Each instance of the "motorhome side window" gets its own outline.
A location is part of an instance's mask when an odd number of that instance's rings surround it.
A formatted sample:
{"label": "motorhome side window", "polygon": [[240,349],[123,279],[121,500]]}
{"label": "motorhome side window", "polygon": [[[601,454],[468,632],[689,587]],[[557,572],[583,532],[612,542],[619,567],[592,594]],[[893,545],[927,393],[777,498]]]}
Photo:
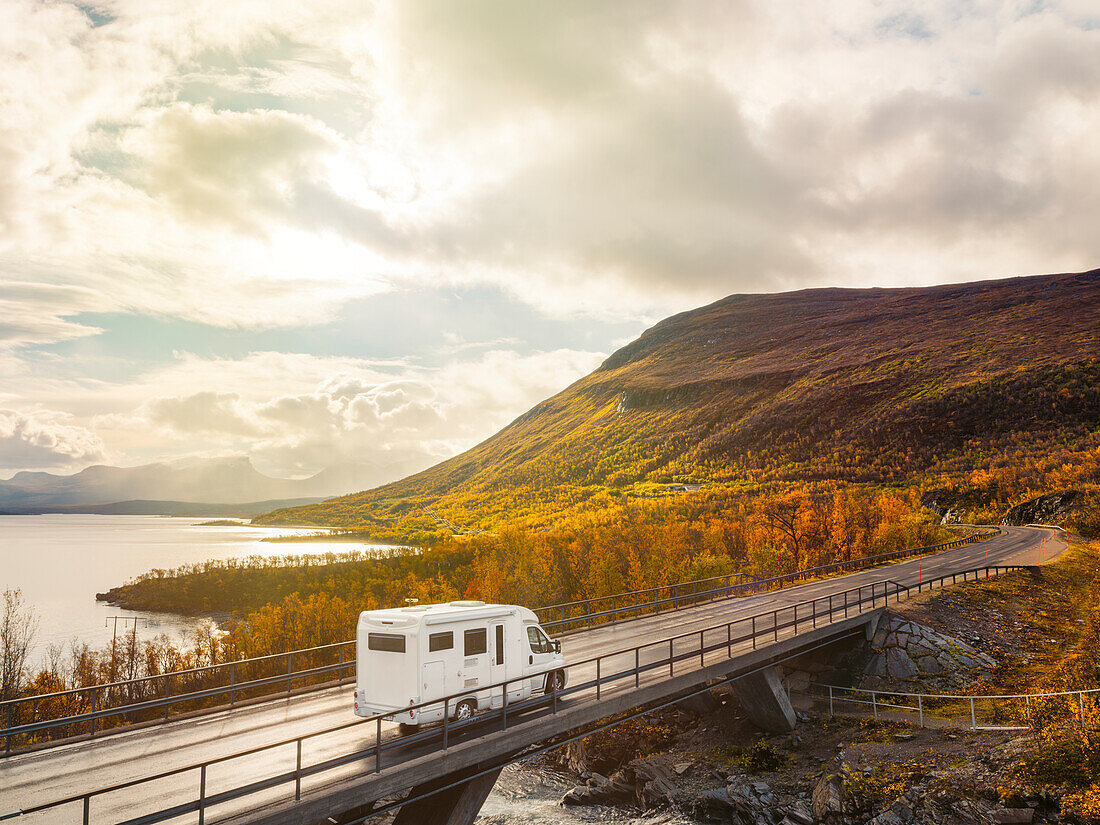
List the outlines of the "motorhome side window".
{"label": "motorhome side window", "polygon": [[370,633],[368,637],[368,648],[372,650],[389,652],[404,653],[406,649],[405,636],[397,634]]}
{"label": "motorhome side window", "polygon": [[487,650],[487,631],[483,628],[478,629],[464,631],[464,656],[471,656],[485,653]]}
{"label": "motorhome side window", "polygon": [[453,636],[453,632],[433,633],[429,635],[429,651],[432,652],[452,649],[454,647]]}
{"label": "motorhome side window", "polygon": [[528,633],[530,649],[534,653],[548,653],[553,652],[553,648],[550,642],[540,630],[534,627],[528,627]]}

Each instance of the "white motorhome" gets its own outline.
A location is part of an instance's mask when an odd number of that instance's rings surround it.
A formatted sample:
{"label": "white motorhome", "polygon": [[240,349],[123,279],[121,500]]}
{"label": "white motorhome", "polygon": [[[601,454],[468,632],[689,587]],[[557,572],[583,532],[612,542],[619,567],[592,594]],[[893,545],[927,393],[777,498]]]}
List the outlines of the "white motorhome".
{"label": "white motorhome", "polygon": [[408,710],[409,706],[453,695],[446,705],[451,718],[467,719],[480,710],[502,707],[504,688],[484,689],[510,679],[518,679],[507,686],[509,705],[538,693],[560,690],[565,686],[566,672],[560,642],[552,641],[539,625],[536,615],[528,608],[475,601],[456,601],[444,604],[362,611],[357,628],[357,679],[354,712],[364,717],[393,712],[392,720],[410,727],[443,719],[444,703]]}

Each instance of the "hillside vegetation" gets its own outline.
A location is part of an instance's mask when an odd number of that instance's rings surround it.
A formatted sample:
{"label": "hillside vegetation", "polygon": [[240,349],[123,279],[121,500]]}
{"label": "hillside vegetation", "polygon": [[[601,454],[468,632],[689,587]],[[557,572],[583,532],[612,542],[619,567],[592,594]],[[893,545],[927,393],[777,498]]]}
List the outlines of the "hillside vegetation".
{"label": "hillside vegetation", "polygon": [[769,295],[737,295],[663,321],[608,358],[599,369],[538,405],[476,448],[402,481],[318,504],[274,511],[257,522],[348,526],[380,539],[431,543],[461,531],[562,530],[595,513],[601,518],[631,504],[658,509],[665,520],[690,521],[698,509],[758,514],[770,499],[798,490],[814,499],[829,498],[838,490],[936,490],[941,504],[964,498],[972,519],[998,519],[1010,506],[1055,490],[1076,490],[1078,506],[1064,520],[1092,531],[1100,479],[1100,270],[1081,274],[1054,275],[925,288],[852,290],[824,289]]}

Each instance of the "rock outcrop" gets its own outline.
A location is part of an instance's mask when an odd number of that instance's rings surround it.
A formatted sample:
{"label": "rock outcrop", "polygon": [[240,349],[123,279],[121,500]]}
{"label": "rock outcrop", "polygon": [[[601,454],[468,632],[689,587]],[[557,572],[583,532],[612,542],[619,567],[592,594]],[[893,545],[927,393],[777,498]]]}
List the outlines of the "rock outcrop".
{"label": "rock outcrop", "polygon": [[612,805],[636,807],[645,810],[657,809],[672,803],[676,788],[672,780],[672,771],[657,760],[640,758],[632,761],[625,767],[616,771],[609,777],[593,772],[588,773],[585,785],[577,786],[565,794],[561,801],[562,805]]}
{"label": "rock outcrop", "polygon": [[987,676],[996,663],[991,657],[957,638],[945,635],[898,615],[887,613],[883,617],[871,643],[873,655],[865,670],[861,686],[869,688],[887,687],[898,682],[907,682],[923,689],[949,690]]}
{"label": "rock outcrop", "polygon": [[1046,494],[1032,500],[1018,504],[1009,509],[1003,518],[1002,523],[1006,525],[1022,525],[1035,523],[1050,524],[1057,524],[1065,520],[1073,507],[1075,501],[1078,497],[1078,492],[1074,490],[1069,490],[1063,492]]}
{"label": "rock outcrop", "polygon": [[733,776],[728,779],[725,788],[708,791],[683,805],[688,813],[698,820],[710,823],[732,823],[736,825],[776,825],[783,816],[777,808],[775,795],[767,783],[760,781],[750,781],[743,777]]}

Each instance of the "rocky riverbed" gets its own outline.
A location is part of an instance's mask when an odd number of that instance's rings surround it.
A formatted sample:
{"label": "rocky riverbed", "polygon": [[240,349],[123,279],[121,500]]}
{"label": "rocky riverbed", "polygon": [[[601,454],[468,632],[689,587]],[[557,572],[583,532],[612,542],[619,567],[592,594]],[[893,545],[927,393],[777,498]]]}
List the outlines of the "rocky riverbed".
{"label": "rocky riverbed", "polygon": [[[620,741],[610,743],[598,736],[559,751],[553,768],[573,773],[579,783],[561,797],[562,806],[610,806],[638,813],[671,812],[696,822],[741,825],[926,825],[1038,823],[1061,821],[1056,798],[1048,794],[1007,793],[1013,768],[1032,745],[1030,737],[1013,732],[978,732],[920,729],[896,723],[803,716],[794,733],[780,736],[762,734],[741,717],[732,695],[707,712],[667,711],[653,715],[651,726],[676,730],[657,752],[635,754]],[[645,751],[651,738],[642,737],[638,751]],[[590,769],[598,764],[606,773]]]}
{"label": "rocky riverbed", "polygon": [[640,814],[666,811],[694,822],[740,825],[1003,825],[1093,821],[1061,813],[1056,792],[1022,789],[1016,769],[1036,747],[1037,736],[1029,731],[971,731],[939,726],[924,729],[908,723],[857,717],[833,718],[807,699],[799,703],[797,694],[813,682],[921,692],[957,691],[985,680],[996,670],[1012,630],[987,621],[979,625],[980,632],[936,620],[937,630],[916,619],[933,620],[936,613],[926,604],[902,614],[885,614],[871,641],[843,649],[825,650],[782,672],[785,683],[794,687],[799,722],[792,733],[770,734],[756,728],[741,709],[735,692],[728,685],[561,748],[549,759],[554,769],[576,777],[578,783],[562,795],[561,805],[569,808],[607,806]]}

